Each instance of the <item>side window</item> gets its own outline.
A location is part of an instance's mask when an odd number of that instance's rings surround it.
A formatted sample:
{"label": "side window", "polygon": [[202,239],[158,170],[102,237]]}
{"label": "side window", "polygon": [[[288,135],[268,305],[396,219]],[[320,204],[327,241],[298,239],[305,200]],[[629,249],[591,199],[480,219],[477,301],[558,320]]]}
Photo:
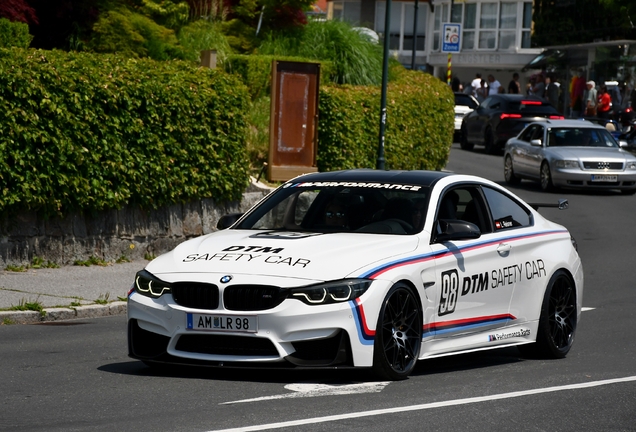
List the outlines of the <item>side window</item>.
{"label": "side window", "polygon": [[531,140],[537,139],[541,140],[542,143],[544,143],[544,129],[542,126],[536,125],[532,135]]}
{"label": "side window", "polygon": [[525,129],[519,137],[519,139],[525,142],[530,142],[538,126],[539,125],[531,125]]}
{"label": "side window", "polygon": [[453,189],[445,193],[440,202],[437,219],[457,219],[466,221],[477,225],[482,233],[486,233],[491,231],[490,224],[487,219],[487,213],[478,187],[474,186],[466,186]]}
{"label": "side window", "polygon": [[493,99],[489,97],[490,98],[487,98],[482,102],[480,106],[483,108],[490,108],[490,105],[493,101]]}
{"label": "side window", "polygon": [[504,194],[488,187],[483,188],[492,215],[495,231],[519,227],[532,226],[532,221],[531,214],[523,207],[511,198]]}

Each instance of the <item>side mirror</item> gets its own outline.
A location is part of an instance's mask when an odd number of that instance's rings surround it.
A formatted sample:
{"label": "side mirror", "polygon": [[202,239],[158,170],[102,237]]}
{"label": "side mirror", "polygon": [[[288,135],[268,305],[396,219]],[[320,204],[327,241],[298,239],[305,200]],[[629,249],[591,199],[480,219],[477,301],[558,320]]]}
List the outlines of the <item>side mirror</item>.
{"label": "side mirror", "polygon": [[233,213],[222,216],[217,223],[217,229],[222,230],[228,228],[236,222],[244,213]]}
{"label": "side mirror", "polygon": [[437,233],[435,238],[436,242],[441,242],[476,239],[480,237],[481,235],[480,229],[474,224],[463,220],[443,220],[438,220],[437,227]]}
{"label": "side mirror", "polygon": [[541,147],[542,145],[542,140],[538,139],[534,139],[530,141],[530,143],[532,146],[536,146]]}

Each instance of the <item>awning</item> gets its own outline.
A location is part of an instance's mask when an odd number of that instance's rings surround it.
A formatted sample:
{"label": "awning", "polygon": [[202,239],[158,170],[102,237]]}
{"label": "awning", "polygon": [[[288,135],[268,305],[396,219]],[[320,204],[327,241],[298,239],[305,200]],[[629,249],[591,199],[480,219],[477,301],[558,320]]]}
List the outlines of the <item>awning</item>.
{"label": "awning", "polygon": [[602,47],[613,47],[622,48],[628,45],[636,46],[636,40],[616,40],[614,41],[606,41],[582,44],[559,45],[546,47],[542,47],[545,50],[524,66],[523,71],[531,69],[550,69],[550,67],[573,67],[586,66],[588,62],[588,55],[590,50]]}

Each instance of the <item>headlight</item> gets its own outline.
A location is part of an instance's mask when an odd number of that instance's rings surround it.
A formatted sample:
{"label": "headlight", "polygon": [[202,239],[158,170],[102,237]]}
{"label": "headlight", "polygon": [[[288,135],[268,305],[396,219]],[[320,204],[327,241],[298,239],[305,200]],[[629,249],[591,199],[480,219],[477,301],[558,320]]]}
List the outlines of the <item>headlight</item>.
{"label": "headlight", "polygon": [[556,167],[559,168],[579,168],[579,162],[575,160],[559,160],[557,161],[556,162]]}
{"label": "headlight", "polygon": [[134,288],[135,292],[148,297],[157,298],[164,294],[171,292],[170,284],[162,281],[158,279],[153,275],[145,270],[142,270],[137,273],[135,277]]}
{"label": "headlight", "polygon": [[628,170],[629,169],[636,169],[636,162],[628,162],[626,166]]}
{"label": "headlight", "polygon": [[343,279],[345,280],[336,281],[315,285],[291,289],[289,297],[300,300],[309,305],[319,305],[332,303],[345,302],[357,298],[366,292],[372,281],[364,279]]}

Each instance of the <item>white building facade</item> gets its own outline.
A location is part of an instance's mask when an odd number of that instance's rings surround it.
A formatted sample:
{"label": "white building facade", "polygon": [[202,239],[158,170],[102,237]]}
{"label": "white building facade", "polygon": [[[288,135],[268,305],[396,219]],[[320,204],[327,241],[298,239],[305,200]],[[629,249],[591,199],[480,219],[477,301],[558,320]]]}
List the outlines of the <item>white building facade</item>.
{"label": "white building facade", "polygon": [[[391,54],[407,66],[412,65],[414,43],[416,44],[415,57],[416,67],[425,69],[441,79],[446,79],[449,55],[441,51],[441,31],[444,23],[461,23],[460,52],[451,55],[451,72],[463,83],[468,83],[480,72],[484,78],[491,73],[505,86],[515,71],[521,74],[521,69],[543,50],[531,48],[532,16],[532,0],[453,0],[440,0],[418,1],[416,34],[414,37],[415,1],[392,1],[389,33]],[[328,19],[344,19],[355,25],[369,27],[382,36],[385,32],[385,19],[386,1],[364,0],[334,0],[328,2]]]}

